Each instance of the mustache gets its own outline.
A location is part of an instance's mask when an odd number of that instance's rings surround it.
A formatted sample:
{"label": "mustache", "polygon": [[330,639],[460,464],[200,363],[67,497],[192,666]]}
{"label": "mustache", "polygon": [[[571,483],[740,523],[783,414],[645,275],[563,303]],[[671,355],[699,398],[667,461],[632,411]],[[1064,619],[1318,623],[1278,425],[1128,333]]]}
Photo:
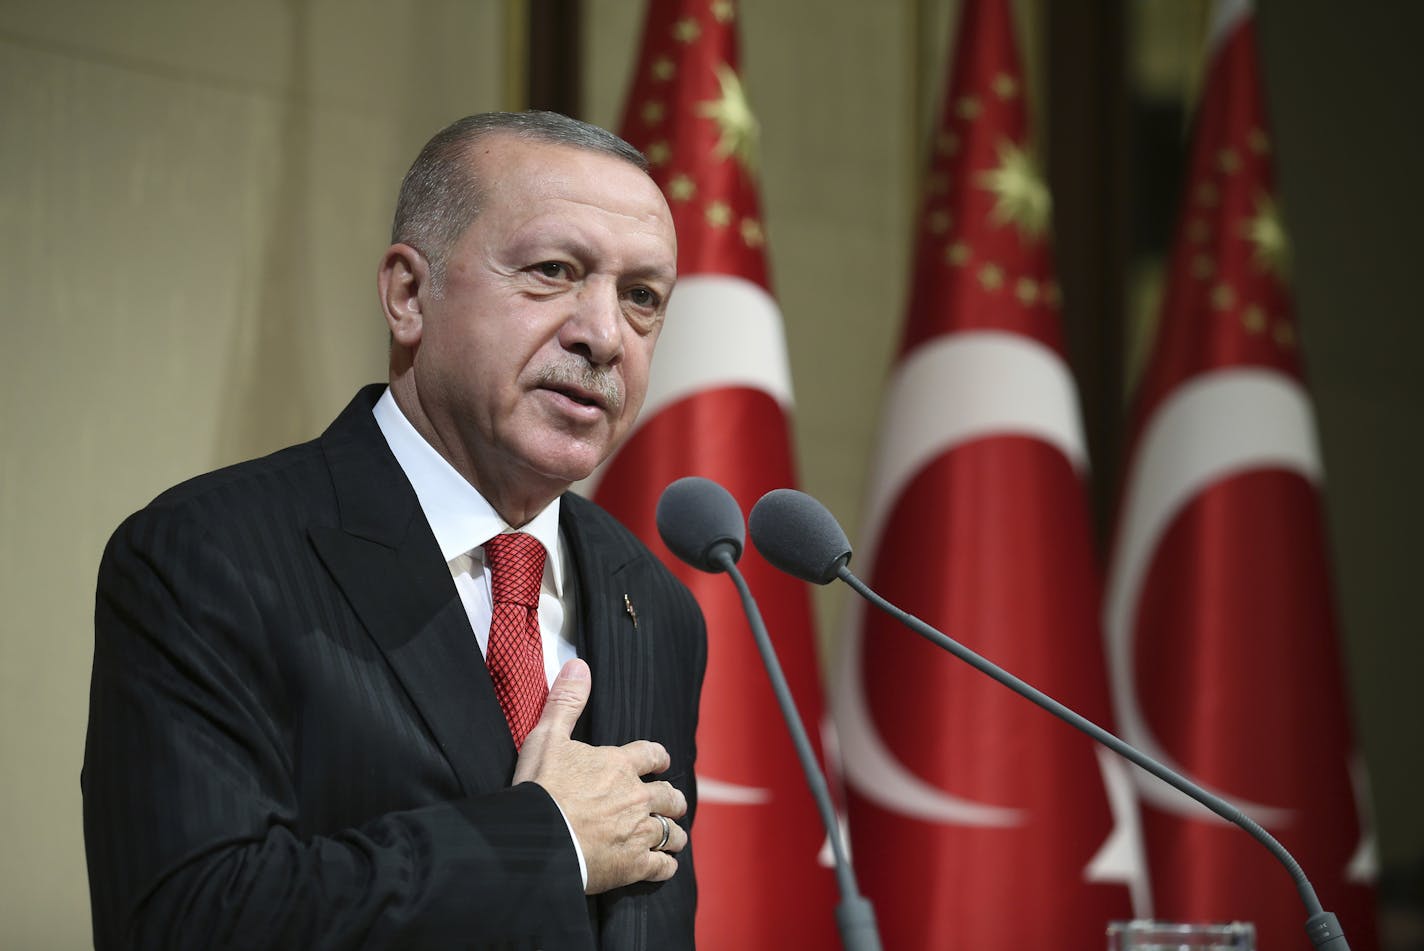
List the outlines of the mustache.
{"label": "mustache", "polygon": [[622,409],[624,396],[621,380],[612,369],[597,367],[571,355],[568,359],[558,360],[541,368],[538,374],[538,381],[541,386],[550,387],[566,386],[576,388],[597,394],[606,409],[616,412]]}

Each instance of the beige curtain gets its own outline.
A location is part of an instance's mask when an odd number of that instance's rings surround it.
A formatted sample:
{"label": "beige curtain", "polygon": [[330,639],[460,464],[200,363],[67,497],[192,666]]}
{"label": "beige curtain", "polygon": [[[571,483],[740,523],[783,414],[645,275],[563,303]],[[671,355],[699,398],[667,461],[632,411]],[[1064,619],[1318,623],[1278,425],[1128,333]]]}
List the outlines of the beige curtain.
{"label": "beige curtain", "polygon": [[373,286],[401,174],[427,136],[453,118],[503,102],[506,3],[411,0],[217,3],[170,0],[4,1],[0,8],[0,281],[4,289],[4,343],[0,345],[0,814],[5,817],[5,847],[0,855],[0,947],[87,948],[90,936],[80,817],[79,773],[86,721],[95,573],[106,537],[124,516],[179,479],[317,434],[361,383],[384,378],[386,337]]}

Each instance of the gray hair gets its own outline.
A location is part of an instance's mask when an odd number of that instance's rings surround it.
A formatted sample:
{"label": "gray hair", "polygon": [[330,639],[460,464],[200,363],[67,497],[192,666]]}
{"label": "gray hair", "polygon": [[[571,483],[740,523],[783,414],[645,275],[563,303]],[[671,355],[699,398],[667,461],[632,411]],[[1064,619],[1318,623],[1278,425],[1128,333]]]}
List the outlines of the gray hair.
{"label": "gray hair", "polygon": [[430,262],[432,290],[438,294],[443,284],[448,252],[478,214],[484,194],[483,184],[475,179],[466,158],[474,144],[486,136],[497,133],[542,142],[565,145],[618,157],[647,173],[649,166],[646,156],[623,139],[599,127],[554,112],[528,111],[519,113],[497,112],[476,114],[458,120],[441,130],[424,146],[402,181],[392,227],[391,243],[405,243],[419,250]]}

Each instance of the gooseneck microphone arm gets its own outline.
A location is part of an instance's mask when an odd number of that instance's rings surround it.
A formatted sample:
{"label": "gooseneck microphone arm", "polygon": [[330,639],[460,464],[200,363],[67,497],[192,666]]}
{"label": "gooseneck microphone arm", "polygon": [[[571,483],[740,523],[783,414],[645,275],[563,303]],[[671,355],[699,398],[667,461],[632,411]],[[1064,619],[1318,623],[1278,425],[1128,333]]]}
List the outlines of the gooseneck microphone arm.
{"label": "gooseneck microphone arm", "polygon": [[1317,951],[1350,951],[1338,918],[1324,909],[1298,861],[1268,832],[1240,810],[1057,701],[878,595],[847,568],[852,548],[838,522],[821,503],[805,493],[780,488],[764,496],[751,511],[750,522],[753,542],[765,558],[778,568],[801,579],[823,585],[838,577],[866,600],[923,637],[977,669],[1203,805],[1257,839],[1287,869],[1308,912],[1306,933]]}
{"label": "gooseneck microphone arm", "polygon": [[737,590],[775,696],[833,852],[835,873],[841,898],[835,914],[843,948],[847,951],[880,951],[881,944],[871,903],[860,894],[850,859],[846,851],[828,789],[758,607],[746,581],[735,565],[744,548],[745,524],[740,507],[726,489],[706,478],[688,477],[674,481],[661,493],[656,512],[657,530],[670,551],[691,566],[707,573],[727,572]]}
{"label": "gooseneck microphone arm", "polygon": [[878,951],[881,947],[872,905],[859,891],[852,864],[846,852],[826,781],[818,766],[807,732],[801,719],[758,607],[744,578],[727,552],[721,551],[711,556],[720,568],[728,574],[737,590],[780,709],[789,731],[805,777],[825,827],[834,858],[834,868],[841,899],[835,912],[845,951]]}

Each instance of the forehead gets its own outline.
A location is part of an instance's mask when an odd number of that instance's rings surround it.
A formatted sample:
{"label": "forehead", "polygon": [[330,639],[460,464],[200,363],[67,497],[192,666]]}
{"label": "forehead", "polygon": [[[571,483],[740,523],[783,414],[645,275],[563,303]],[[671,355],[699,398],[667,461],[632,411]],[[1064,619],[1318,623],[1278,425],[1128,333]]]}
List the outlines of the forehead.
{"label": "forehead", "polygon": [[481,206],[475,222],[507,229],[539,221],[582,222],[592,227],[665,241],[676,251],[671,214],[659,188],[640,168],[616,156],[577,147],[494,133],[472,145],[469,161],[477,181],[481,183]]}

